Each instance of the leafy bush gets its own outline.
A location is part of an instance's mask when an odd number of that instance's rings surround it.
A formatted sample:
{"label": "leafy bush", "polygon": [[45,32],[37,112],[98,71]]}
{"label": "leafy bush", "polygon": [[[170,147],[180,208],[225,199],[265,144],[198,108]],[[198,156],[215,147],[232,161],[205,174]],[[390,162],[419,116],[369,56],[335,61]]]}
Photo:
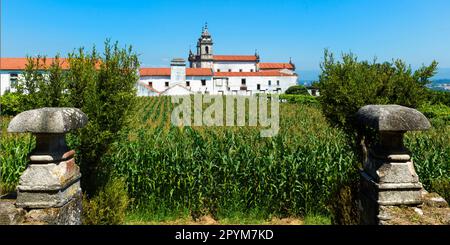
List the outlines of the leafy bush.
{"label": "leafy bush", "polygon": [[136,95],[135,85],[139,78],[137,72],[139,64],[137,57],[131,47],[119,48],[118,43],[112,44],[107,39],[103,55],[98,54],[94,47],[89,54],[82,48],[68,55],[67,61],[69,66],[68,70],[63,70],[61,66],[62,63],[58,55],[49,63],[45,56],[28,57],[28,62],[21,80],[16,87],[19,97],[18,103],[20,107],[14,111],[7,110],[11,113],[42,107],[56,107],[67,106],[79,108],[88,116],[89,120],[87,125],[73,134],[78,139],[70,141],[77,144],[70,145],[77,149],[77,159],[84,177],[81,185],[88,195],[96,192],[98,186],[102,186],[109,177],[108,163],[102,162],[102,157],[114,140],[120,130],[127,122],[130,110],[134,105]]}
{"label": "leafy bush", "polygon": [[347,128],[347,132],[354,132],[355,114],[360,107],[370,104],[396,104],[414,108],[417,108],[426,101],[428,89],[424,86],[431,82],[429,79],[435,74],[437,63],[433,61],[430,66],[424,66],[414,72],[402,60],[396,60],[392,62],[376,63],[376,59],[372,62],[364,61],[359,61],[355,55],[351,54],[343,54],[342,61],[335,60],[333,54],[326,50],[324,56],[324,60],[321,66],[322,72],[320,76],[318,85],[320,90],[321,95],[319,99],[322,105],[323,112],[328,119],[335,124]]}
{"label": "leafy bush", "polygon": [[307,90],[304,86],[300,85],[294,85],[296,86],[292,86],[288,88],[285,92],[285,94],[289,94],[304,95],[309,95],[308,91]]}
{"label": "leafy bush", "polygon": [[442,104],[433,104],[425,103],[427,104],[423,104],[420,108],[420,111],[431,121],[434,126],[439,127],[447,125],[450,125],[450,107]]}
{"label": "leafy bush", "polygon": [[431,185],[432,191],[437,193],[441,196],[449,203],[450,203],[450,175],[449,178],[440,178],[433,180],[432,181]]}
{"label": "leafy bush", "polygon": [[98,186],[102,186],[109,177],[111,163],[102,161],[103,154],[108,151],[111,144],[117,137],[119,132],[127,123],[130,111],[134,106],[136,96],[135,85],[139,78],[137,71],[139,64],[137,57],[131,47],[122,49],[118,47],[118,43],[111,45],[108,40],[105,44],[104,56],[100,56],[94,48],[91,53],[86,53],[83,49],[79,49],[77,53],[70,54],[68,60],[70,67],[66,75],[66,80],[69,105],[80,109],[87,114],[89,120],[86,126],[75,133],[78,145],[76,146],[80,167],[84,178],[82,184],[83,190],[89,195],[96,192]]}
{"label": "leafy bush", "polygon": [[24,109],[22,109],[21,98],[23,96],[17,93],[6,93],[2,96],[0,96],[0,106],[1,108],[0,115],[15,115],[19,113]]}
{"label": "leafy bush", "polygon": [[319,102],[316,97],[310,96],[309,94],[307,95],[286,94],[285,94],[281,94],[279,97],[279,99],[283,101],[287,101],[289,103],[301,104],[306,105],[319,105]]}
{"label": "leafy bush", "polygon": [[431,104],[442,104],[447,106],[450,107],[450,92],[448,91],[438,91],[430,89],[428,89],[427,97],[427,101]]}
{"label": "leafy bush", "polygon": [[85,195],[83,199],[83,223],[90,225],[115,225],[124,223],[127,208],[130,202],[127,191],[127,186],[125,180],[122,178],[112,178],[99,192],[98,194],[89,200]]}

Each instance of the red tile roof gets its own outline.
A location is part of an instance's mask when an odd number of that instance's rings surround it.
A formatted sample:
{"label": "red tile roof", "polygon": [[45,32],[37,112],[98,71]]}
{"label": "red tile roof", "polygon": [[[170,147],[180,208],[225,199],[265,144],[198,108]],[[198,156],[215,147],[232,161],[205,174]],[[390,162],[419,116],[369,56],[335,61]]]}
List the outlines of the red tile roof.
{"label": "red tile roof", "polygon": [[[140,76],[170,76],[171,74],[171,68],[141,68],[140,71]],[[207,68],[186,68],[186,76],[212,76],[213,74],[211,69]]]}
{"label": "red tile roof", "polygon": [[[28,62],[27,58],[0,58],[0,70],[23,70],[25,69]],[[63,69],[68,69],[69,65],[66,58],[60,58],[59,61]],[[45,64],[44,65],[44,69],[46,69],[51,65],[54,60],[54,58],[46,58]]]}
{"label": "red tile roof", "polygon": [[186,76],[213,76],[212,70],[209,68],[187,68],[186,71]]}
{"label": "red tile roof", "polygon": [[280,72],[280,71],[275,70],[273,71],[269,71],[249,72],[216,72],[215,71],[214,76],[221,76],[226,77],[239,76],[243,77],[254,76],[298,76],[295,74],[288,74]]}
{"label": "red tile roof", "polygon": [[254,55],[214,55],[213,58],[216,61],[256,61],[257,59],[258,58]]}
{"label": "red tile roof", "polygon": [[139,70],[140,76],[170,76],[171,72],[171,68],[142,68]]}
{"label": "red tile roof", "polygon": [[259,68],[264,70],[265,69],[294,69],[293,65],[289,63],[259,63]]}

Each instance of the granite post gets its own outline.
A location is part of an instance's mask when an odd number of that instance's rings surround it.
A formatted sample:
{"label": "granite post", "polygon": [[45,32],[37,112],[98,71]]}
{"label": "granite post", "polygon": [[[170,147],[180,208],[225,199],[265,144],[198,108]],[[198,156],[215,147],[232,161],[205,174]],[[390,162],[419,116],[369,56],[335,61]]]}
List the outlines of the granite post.
{"label": "granite post", "polygon": [[42,108],[23,112],[12,119],[8,127],[8,132],[21,133],[29,132],[36,136],[36,146],[29,155],[29,162],[26,169],[21,176],[19,182],[17,189],[17,198],[15,204],[16,208],[20,208],[27,211],[23,223],[38,224],[81,224],[81,202],[82,196],[80,184],[80,180],[81,176],[79,168],[76,164],[74,159],[75,151],[68,149],[65,139],[65,134],[73,130],[83,127],[87,122],[87,117],[81,110],[74,108]]}
{"label": "granite post", "polygon": [[382,224],[387,222],[390,218],[386,210],[393,206],[416,206],[422,204],[422,186],[416,173],[410,152],[403,144],[403,134],[408,131],[425,130],[429,129],[431,125],[427,118],[417,110],[397,105],[368,105],[360,108],[356,115],[361,131],[365,138],[363,142],[364,155],[363,168],[360,173],[361,175],[361,203],[360,207],[362,224]]}

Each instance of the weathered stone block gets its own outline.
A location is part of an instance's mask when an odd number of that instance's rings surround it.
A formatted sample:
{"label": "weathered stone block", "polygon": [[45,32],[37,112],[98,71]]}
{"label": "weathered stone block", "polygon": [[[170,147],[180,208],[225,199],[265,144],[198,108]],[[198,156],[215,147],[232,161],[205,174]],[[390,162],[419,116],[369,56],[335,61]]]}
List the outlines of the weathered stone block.
{"label": "weathered stone block", "polygon": [[47,108],[43,108],[25,111],[14,117],[9,124],[8,128],[8,132],[18,132],[16,133],[28,132],[42,134],[64,134],[72,130],[83,127],[87,122],[88,118],[82,111],[76,108]]}
{"label": "weathered stone block", "polygon": [[17,208],[14,204],[15,200],[9,199],[0,199],[0,225],[15,225],[20,224],[23,222],[26,212],[25,210],[21,208]]}
{"label": "weathered stone block", "polygon": [[358,122],[362,125],[367,126],[379,131],[408,131],[425,130],[429,129],[431,125],[427,118],[420,112],[414,109],[398,105],[366,105],[358,110],[356,115]]}
{"label": "weathered stone block", "polygon": [[20,178],[18,189],[21,191],[50,191],[64,189],[67,185],[72,183],[81,178],[81,176],[78,165],[75,164],[74,157],[70,159],[59,163],[39,164],[30,164],[27,168],[23,173]]}
{"label": "weathered stone block", "polygon": [[81,192],[80,181],[78,180],[72,184],[68,185],[65,189],[49,191],[34,191],[22,190],[18,187],[18,192],[16,204],[17,207],[32,208],[41,208],[60,207],[66,204],[75,195],[80,192]]}
{"label": "weathered stone block", "polygon": [[30,224],[35,225],[39,224],[46,225],[81,225],[81,218],[80,220],[82,209],[82,196],[81,192],[77,192],[66,204],[61,207],[57,208],[52,207],[52,208],[33,209],[25,214],[23,224]]}

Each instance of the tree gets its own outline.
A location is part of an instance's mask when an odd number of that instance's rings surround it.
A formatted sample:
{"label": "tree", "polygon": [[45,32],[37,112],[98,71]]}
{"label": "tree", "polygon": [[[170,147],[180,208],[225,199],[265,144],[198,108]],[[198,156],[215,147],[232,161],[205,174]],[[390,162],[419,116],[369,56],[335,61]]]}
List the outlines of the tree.
{"label": "tree", "polygon": [[89,119],[88,125],[77,132],[76,136],[78,144],[78,159],[83,177],[82,185],[88,195],[95,194],[98,189],[108,181],[111,170],[107,162],[102,161],[103,156],[126,123],[130,112],[134,106],[136,94],[135,85],[139,78],[137,71],[139,64],[137,56],[133,51],[131,47],[119,48],[117,41],[113,46],[107,39],[103,56],[98,55],[95,49],[88,55],[83,49],[69,55],[70,68],[67,75],[68,99],[70,105],[79,108],[86,113]]}
{"label": "tree", "polygon": [[47,76],[43,83],[41,83],[41,87],[39,90],[39,96],[43,97],[43,102],[42,106],[51,107],[62,107],[66,105],[65,87],[66,88],[64,74],[60,57],[58,54],[52,61],[50,65],[47,70]]}
{"label": "tree", "polygon": [[118,43],[112,44],[107,39],[103,55],[98,54],[94,46],[90,53],[81,48],[67,55],[68,69],[63,71],[60,56],[58,54],[49,66],[45,57],[28,58],[28,63],[24,72],[24,78],[17,89],[21,104],[25,105],[20,111],[42,107],[54,107],[69,106],[78,108],[88,115],[89,120],[87,126],[68,136],[71,147],[75,147],[77,151],[77,161],[80,166],[83,177],[82,185],[88,195],[92,195],[109,180],[111,172],[107,162],[102,161],[103,156],[107,153],[111,144],[117,137],[121,129],[127,122],[128,117],[134,106],[136,94],[135,85],[139,78],[138,71],[139,64],[137,56],[131,47],[119,48]]}
{"label": "tree", "polygon": [[21,107],[20,111],[22,111],[41,107],[43,105],[43,101],[44,97],[39,95],[40,88],[42,88],[44,83],[44,78],[43,71],[45,68],[46,57],[40,55],[35,58],[27,57],[27,64],[25,68],[23,73],[23,77],[17,84],[16,89],[17,93],[20,97],[20,103]]}
{"label": "tree", "polygon": [[391,62],[377,63],[375,58],[373,62],[363,61],[358,61],[357,57],[351,53],[342,55],[342,61],[335,60],[333,54],[326,49],[324,55],[324,60],[321,64],[322,73],[319,77],[319,81],[318,85],[321,93],[320,100],[324,114],[333,124],[346,128],[348,132],[355,132],[355,120],[354,116],[358,109],[365,105],[372,104],[396,104],[414,108],[418,108],[426,100],[427,94],[427,90],[426,85],[431,82],[430,79],[436,72],[437,62],[433,61],[429,66],[424,66],[414,71],[401,60],[395,60]]}

